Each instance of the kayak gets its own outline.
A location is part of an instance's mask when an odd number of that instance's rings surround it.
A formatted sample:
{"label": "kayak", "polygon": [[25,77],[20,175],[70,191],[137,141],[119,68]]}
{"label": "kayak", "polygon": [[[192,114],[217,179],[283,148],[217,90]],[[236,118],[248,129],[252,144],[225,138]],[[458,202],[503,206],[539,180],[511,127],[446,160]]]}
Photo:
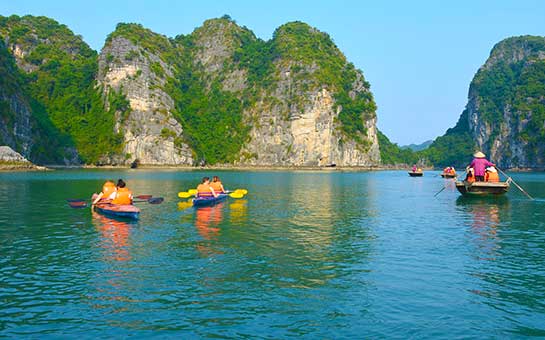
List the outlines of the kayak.
{"label": "kayak", "polygon": [[108,203],[97,203],[95,206],[95,210],[98,212],[111,217],[117,217],[135,219],[139,219],[140,209],[132,205],[120,205]]}
{"label": "kayak", "polygon": [[[139,218],[140,210],[139,208],[133,205],[124,205],[112,204],[108,202],[102,202],[100,201],[94,206],[96,211],[102,214],[110,217],[114,217],[135,219],[135,220]],[[97,197],[93,194],[93,200]]]}
{"label": "kayak", "polygon": [[221,193],[223,194],[220,194],[216,197],[211,196],[209,197],[198,197],[193,199],[193,206],[196,207],[206,206],[210,206],[222,201],[228,197],[228,194]]}

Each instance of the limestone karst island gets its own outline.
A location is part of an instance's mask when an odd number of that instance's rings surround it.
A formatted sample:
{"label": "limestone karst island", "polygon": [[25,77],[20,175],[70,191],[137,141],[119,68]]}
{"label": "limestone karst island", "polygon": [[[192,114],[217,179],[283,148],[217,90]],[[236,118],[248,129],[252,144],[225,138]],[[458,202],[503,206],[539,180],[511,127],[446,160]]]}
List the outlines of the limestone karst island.
{"label": "limestone karst island", "polygon": [[142,337],[175,338],[335,338],[520,338],[545,335],[545,172],[545,25],[545,4],[504,2],[486,5],[467,2],[442,6],[419,3],[372,4],[348,1],[336,5],[310,1],[246,3],[239,1],[200,4],[155,2],[78,4],[60,0],[46,4],[29,0],[0,5],[0,338]]}

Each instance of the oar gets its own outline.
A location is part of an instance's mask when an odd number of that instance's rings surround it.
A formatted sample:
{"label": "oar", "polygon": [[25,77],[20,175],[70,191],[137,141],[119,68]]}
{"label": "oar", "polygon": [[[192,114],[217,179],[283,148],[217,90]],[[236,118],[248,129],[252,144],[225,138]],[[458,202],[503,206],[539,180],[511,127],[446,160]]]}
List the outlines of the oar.
{"label": "oar", "polygon": [[444,186],[441,190],[437,192],[434,196],[435,197],[444,190],[446,189],[446,186]]}
{"label": "oar", "polygon": [[501,173],[509,179],[510,179],[513,184],[515,184],[516,187],[529,198],[532,200],[534,200],[535,199],[531,196],[521,187],[508,175],[503,171],[497,167],[496,167]]}

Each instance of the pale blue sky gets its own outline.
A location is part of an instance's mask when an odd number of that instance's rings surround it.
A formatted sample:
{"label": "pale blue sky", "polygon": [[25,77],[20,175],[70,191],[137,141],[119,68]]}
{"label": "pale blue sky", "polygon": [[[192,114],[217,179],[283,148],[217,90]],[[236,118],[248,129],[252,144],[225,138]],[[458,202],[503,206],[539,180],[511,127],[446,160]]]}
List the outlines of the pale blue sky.
{"label": "pale blue sky", "polygon": [[99,51],[107,35],[113,31],[118,22],[137,22],[154,31],[172,37],[178,34],[187,34],[207,19],[229,14],[238,24],[246,26],[263,39],[269,39],[276,27],[290,21],[300,20],[330,34],[338,46],[355,65],[361,69],[369,82],[378,106],[378,126],[391,140],[400,144],[419,143],[443,134],[447,128],[454,126],[467,101],[468,86],[476,71],[485,61],[493,45],[506,37],[529,34],[545,36],[545,1],[532,0],[518,1],[439,1],[322,1],[318,0],[232,1],[179,1],[157,0],[151,1],[135,0],[129,1],[101,0],[87,1],[65,0],[0,0],[0,14],[5,16],[13,14],[45,15],[67,25],[77,34],[81,34],[90,46]]}

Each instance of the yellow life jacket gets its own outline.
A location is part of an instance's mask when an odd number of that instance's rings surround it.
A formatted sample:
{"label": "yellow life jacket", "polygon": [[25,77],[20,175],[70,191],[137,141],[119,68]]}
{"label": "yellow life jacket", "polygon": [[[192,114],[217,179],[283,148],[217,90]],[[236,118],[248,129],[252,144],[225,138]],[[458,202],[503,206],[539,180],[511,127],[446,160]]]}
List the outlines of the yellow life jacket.
{"label": "yellow life jacket", "polygon": [[132,193],[129,189],[125,187],[126,188],[118,188],[117,191],[115,198],[112,200],[112,204],[124,205],[128,205],[132,204]]}

